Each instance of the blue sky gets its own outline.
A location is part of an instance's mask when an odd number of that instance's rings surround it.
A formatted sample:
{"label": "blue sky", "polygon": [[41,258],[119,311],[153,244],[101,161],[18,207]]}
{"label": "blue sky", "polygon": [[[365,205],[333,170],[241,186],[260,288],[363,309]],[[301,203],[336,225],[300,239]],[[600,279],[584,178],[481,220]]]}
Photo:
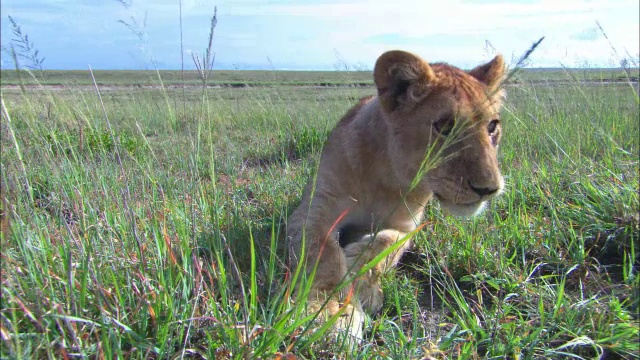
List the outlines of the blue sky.
{"label": "blue sky", "polygon": [[[345,64],[353,69],[371,69],[378,55],[389,49],[403,49],[419,54],[429,61],[445,61],[468,69],[500,52],[512,63],[535,41],[543,36],[547,37],[531,58],[530,67],[582,66],[603,67],[616,66],[622,57],[630,57],[637,62],[639,51],[639,0],[529,0],[511,1],[489,0],[414,1],[397,0],[365,1],[353,0],[263,1],[241,0],[182,0],[183,37],[185,68],[194,68],[190,53],[203,51],[207,44],[208,29],[214,6],[218,6],[218,21],[214,41],[217,69],[343,69]],[[12,39],[9,15],[15,19],[45,59],[45,68],[60,69],[129,69],[152,68],[154,62],[160,69],[180,69],[179,0],[124,0],[129,7],[116,0],[1,0],[1,46],[6,47]],[[13,66],[10,57],[2,51],[2,68]],[[118,20],[135,24],[142,36],[138,36]],[[604,37],[596,22],[602,26],[609,39]]]}

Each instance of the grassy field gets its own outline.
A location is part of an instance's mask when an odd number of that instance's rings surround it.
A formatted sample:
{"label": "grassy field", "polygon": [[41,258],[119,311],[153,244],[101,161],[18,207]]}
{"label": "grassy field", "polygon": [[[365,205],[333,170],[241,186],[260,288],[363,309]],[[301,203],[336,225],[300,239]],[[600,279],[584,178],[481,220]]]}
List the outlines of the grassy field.
{"label": "grassy field", "polygon": [[[212,72],[210,86],[215,86],[219,85],[235,87],[242,87],[248,85],[276,86],[295,85],[336,85],[358,83],[373,85],[371,72],[366,71],[358,72],[310,71],[272,71],[266,70],[230,71],[218,70]],[[125,71],[95,70],[94,75],[99,85],[112,86],[158,86],[161,78],[163,84],[167,86],[185,85],[190,86],[202,86],[202,82],[197,71],[193,70],[184,72],[171,70]],[[66,71],[48,70],[38,74],[38,80],[34,79],[29,73],[12,70],[1,70],[2,79],[4,85],[19,85],[20,81],[30,85],[40,84],[47,85],[94,85],[88,70]]]}
{"label": "grassy field", "polygon": [[[234,87],[257,86],[288,86],[311,85],[329,86],[346,85],[373,86],[372,71],[273,71],[265,70],[243,71],[236,71],[214,70],[211,76],[210,86],[225,86]],[[638,68],[624,69],[619,68],[607,69],[572,69],[568,70],[555,68],[547,69],[523,69],[510,79],[510,83],[556,82],[629,81],[638,81]],[[186,85],[188,87],[202,85],[198,72],[194,70],[184,72],[173,70],[123,71],[95,70],[94,75],[98,84],[104,86],[118,86],[141,87],[156,86],[160,84],[160,78],[164,85],[169,87]],[[1,70],[0,75],[4,86],[12,85],[16,86],[22,83],[28,86],[45,85],[84,86],[93,84],[90,74],[88,70],[63,71],[49,70],[32,74],[23,71],[7,70]]]}
{"label": "grassy field", "polygon": [[[100,92],[93,91],[88,73],[50,73],[42,83],[67,85],[62,89],[17,88],[16,73],[2,71],[2,236],[0,328],[2,358],[186,358],[205,359],[246,358],[514,358],[639,358],[640,260],[639,190],[640,122],[637,82],[607,82],[623,70],[591,71],[586,85],[579,71],[568,74],[559,71],[523,76],[508,88],[500,162],[507,182],[506,191],[478,218],[467,220],[445,217],[434,202],[427,210],[426,223],[399,268],[384,277],[385,305],[382,313],[369,319],[365,341],[355,349],[329,336],[303,312],[304,300],[292,299],[288,280],[292,275],[283,264],[284,224],[315,168],[327,132],[358,98],[376,92],[372,86],[342,87],[312,86],[324,83],[371,83],[367,73],[230,72],[214,81],[265,86],[201,88],[161,87],[157,73],[95,73]],[[181,84],[179,72],[159,73],[165,84]]]}

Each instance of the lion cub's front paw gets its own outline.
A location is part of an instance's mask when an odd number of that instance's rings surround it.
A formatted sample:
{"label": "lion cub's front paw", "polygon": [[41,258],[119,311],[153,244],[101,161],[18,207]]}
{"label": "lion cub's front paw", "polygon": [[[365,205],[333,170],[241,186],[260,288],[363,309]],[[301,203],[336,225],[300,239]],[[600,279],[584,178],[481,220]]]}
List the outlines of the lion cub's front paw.
{"label": "lion cub's front paw", "polygon": [[363,328],[365,320],[365,315],[358,303],[354,306],[352,303],[344,305],[345,309],[344,310],[335,323],[335,329],[339,332],[344,333],[349,336],[348,340],[353,341],[361,341],[363,338]]}
{"label": "lion cub's front paw", "polygon": [[[356,293],[364,309],[370,314],[374,314],[380,311],[383,305],[384,296],[380,284],[380,278],[384,263],[384,259],[381,263],[377,264],[372,268],[366,272],[359,278],[355,280],[356,288]],[[375,249],[367,242],[363,241],[348,245],[344,250],[348,269],[353,274],[357,273],[363,266],[375,256]]]}
{"label": "lion cub's front paw", "polygon": [[357,295],[361,303],[364,310],[370,314],[375,314],[379,312],[382,308],[384,300],[384,294],[378,281],[370,281],[373,279],[367,278],[369,279],[360,280],[356,282],[357,290]]}
{"label": "lion cub's front paw", "polygon": [[359,342],[363,337],[363,327],[365,320],[365,315],[359,301],[355,298],[346,304],[334,298],[327,300],[323,292],[318,292],[311,296],[307,305],[307,313],[319,313],[317,320],[321,322],[331,321],[335,315],[336,317],[332,332],[336,335],[341,334],[347,334],[350,341],[354,341]]}

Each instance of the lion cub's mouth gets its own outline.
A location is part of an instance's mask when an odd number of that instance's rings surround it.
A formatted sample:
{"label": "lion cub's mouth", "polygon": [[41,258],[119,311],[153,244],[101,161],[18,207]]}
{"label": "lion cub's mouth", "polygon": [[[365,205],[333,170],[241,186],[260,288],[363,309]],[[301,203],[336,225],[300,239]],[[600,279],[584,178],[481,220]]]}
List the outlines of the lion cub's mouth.
{"label": "lion cub's mouth", "polygon": [[470,217],[476,215],[481,212],[485,205],[486,201],[480,200],[468,202],[467,203],[451,201],[451,200],[445,198],[438,193],[434,193],[434,196],[438,201],[443,209],[455,216],[464,217]]}

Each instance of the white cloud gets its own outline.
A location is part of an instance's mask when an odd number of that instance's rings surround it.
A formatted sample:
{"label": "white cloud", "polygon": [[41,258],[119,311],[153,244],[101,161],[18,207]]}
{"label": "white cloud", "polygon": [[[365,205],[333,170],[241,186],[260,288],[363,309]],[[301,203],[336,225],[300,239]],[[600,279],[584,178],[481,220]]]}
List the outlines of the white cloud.
{"label": "white cloud", "polygon": [[[330,68],[337,61],[336,51],[346,62],[372,64],[380,53],[391,48],[401,48],[425,55],[428,59],[449,61],[462,66],[471,66],[492,55],[485,47],[485,39],[507,56],[518,56],[540,37],[547,37],[534,55],[534,65],[547,66],[562,61],[571,65],[584,59],[594,62],[607,62],[611,56],[611,45],[594,28],[598,20],[615,48],[622,53],[638,54],[638,0],[571,0],[563,1],[547,0],[521,2],[471,1],[458,0],[446,1],[383,0],[369,1],[311,0],[306,2],[282,1],[278,3],[254,0],[182,0],[184,48],[199,49],[206,39],[214,6],[218,6],[218,26],[216,30],[215,47],[219,59],[232,63],[266,63],[266,56],[270,57],[276,66],[280,63],[317,64]],[[23,24],[38,44],[47,43],[54,49],[60,41],[75,42],[70,37],[77,36],[76,46],[95,46],[112,43],[111,53],[133,51],[122,46],[131,46],[132,33],[116,21],[135,19],[140,22],[147,16],[146,39],[155,56],[170,64],[179,54],[179,0],[132,0],[131,8],[126,8],[114,0],[86,0],[80,3],[69,0],[3,0],[0,4],[3,14],[12,14]],[[2,22],[2,41],[10,37],[6,22]],[[47,54],[48,58],[69,56],[63,52],[59,55]],[[581,36],[589,41],[576,39],[576,34],[589,30]],[[95,53],[102,54],[110,50],[96,48]]]}
{"label": "white cloud", "polygon": [[[251,16],[308,19],[310,27],[323,28],[310,46],[323,48],[327,54],[335,49],[347,60],[371,63],[380,52],[392,47],[404,47],[416,52],[445,57],[448,61],[466,62],[468,58],[486,55],[484,40],[490,40],[499,51],[517,56],[528,48],[532,42],[543,36],[548,36],[540,48],[554,49],[572,48],[569,52],[580,58],[588,54],[587,47],[570,39],[571,35],[582,29],[595,26],[595,21],[599,20],[620,46],[637,52],[637,25],[634,30],[615,20],[618,14],[632,12],[638,8],[637,0],[625,1],[614,1],[598,0],[586,2],[577,0],[562,1],[542,0],[538,2],[516,3],[512,2],[500,3],[449,1],[425,1],[421,2],[400,0],[391,2],[387,1],[351,2],[333,4],[319,3],[273,4],[236,2],[219,5],[225,14],[233,16]],[[421,42],[425,37],[438,35],[478,37],[480,41],[474,48],[437,45]],[[380,34],[398,34],[403,38],[414,41],[409,46],[405,40],[400,44],[364,44],[365,39]],[[538,51],[545,56],[544,62],[549,63],[554,56],[553,51]],[[609,55],[602,46],[597,48]],[[289,29],[293,32],[307,29]]]}
{"label": "white cloud", "polygon": [[464,3],[458,0],[448,1],[402,1],[384,1],[358,2],[334,4],[246,5],[231,5],[224,11],[230,15],[258,15],[267,17],[275,15],[304,16],[347,26],[353,31],[349,34],[358,34],[364,31],[369,32],[374,28],[379,32],[397,32],[409,36],[422,36],[436,33],[457,34],[468,34],[480,31],[514,28],[524,29],[529,28],[540,28],[541,24],[552,24],[559,21],[564,24],[578,24],[587,20],[597,18],[595,14],[620,9],[632,9],[637,6],[636,0],[615,2],[600,0],[587,2],[572,0],[560,2],[551,0],[543,0],[537,3]]}

